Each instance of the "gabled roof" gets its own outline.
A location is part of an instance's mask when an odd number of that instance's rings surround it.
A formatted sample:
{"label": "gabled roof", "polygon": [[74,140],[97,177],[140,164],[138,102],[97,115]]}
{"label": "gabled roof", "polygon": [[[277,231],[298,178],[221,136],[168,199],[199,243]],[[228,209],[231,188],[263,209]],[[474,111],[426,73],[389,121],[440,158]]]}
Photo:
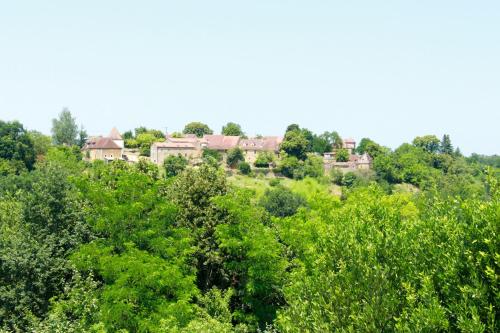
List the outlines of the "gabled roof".
{"label": "gabled roof", "polygon": [[121,149],[121,147],[116,144],[111,138],[107,137],[93,137],[95,138],[90,138],[86,143],[83,148],[84,150],[95,149]]}
{"label": "gabled roof", "polygon": [[352,138],[347,138],[342,141],[345,143],[356,143],[356,141]]}
{"label": "gabled roof", "polygon": [[116,127],[113,127],[108,137],[112,139],[113,140],[123,140],[122,136],[121,135],[117,129]]}
{"label": "gabled roof", "polygon": [[227,150],[233,148],[237,146],[239,141],[240,141],[240,137],[238,136],[213,135],[212,135],[204,135],[203,139],[206,141],[207,148],[217,150]]}
{"label": "gabled roof", "polygon": [[240,140],[239,146],[244,150],[253,150],[268,151],[272,151],[276,152],[279,151],[279,147],[284,138],[281,137],[265,137],[261,138],[257,138],[245,139]]}
{"label": "gabled roof", "polygon": [[194,149],[198,148],[197,147],[196,143],[190,142],[176,142],[167,141],[163,142],[157,142],[153,143],[153,147],[160,148],[171,148],[169,149],[175,148]]}

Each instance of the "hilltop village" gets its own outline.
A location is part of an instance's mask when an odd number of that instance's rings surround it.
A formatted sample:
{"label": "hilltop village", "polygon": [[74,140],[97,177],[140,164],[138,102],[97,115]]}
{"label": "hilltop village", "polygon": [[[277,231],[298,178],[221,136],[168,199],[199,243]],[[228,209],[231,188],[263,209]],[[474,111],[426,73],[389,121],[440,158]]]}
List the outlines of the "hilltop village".
{"label": "hilltop village", "polygon": [[[240,135],[208,134],[198,135],[189,133],[185,134],[176,133],[159,136],[145,149],[140,150],[136,147],[126,147],[124,136],[114,127],[107,136],[95,136],[88,139],[82,149],[84,159],[88,161],[99,160],[107,161],[122,160],[132,163],[136,163],[142,159],[148,160],[157,165],[163,165],[166,159],[171,156],[184,158],[189,164],[194,165],[201,163],[205,155],[218,155],[221,162],[227,162],[228,155],[232,152],[239,152],[242,156],[242,160],[250,165],[253,169],[264,168],[272,168],[276,166],[276,162],[286,154],[283,146],[284,136],[261,136],[250,138]],[[362,169],[371,169],[372,159],[367,153],[356,154],[356,141],[350,137],[342,140],[340,145],[331,145],[324,154],[313,153],[316,157],[321,157],[325,171],[336,168],[345,172]]]}

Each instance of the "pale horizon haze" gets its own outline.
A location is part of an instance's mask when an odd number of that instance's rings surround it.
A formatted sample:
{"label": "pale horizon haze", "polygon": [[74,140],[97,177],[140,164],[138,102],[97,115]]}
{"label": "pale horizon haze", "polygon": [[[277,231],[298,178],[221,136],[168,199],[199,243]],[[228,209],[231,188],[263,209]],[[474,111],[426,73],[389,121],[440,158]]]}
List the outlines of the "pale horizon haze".
{"label": "pale horizon haze", "polygon": [[107,134],[114,125],[122,132],[139,126],[180,132],[186,123],[197,120],[206,123],[217,133],[229,121],[239,123],[247,134],[282,135],[287,125],[296,123],[317,133],[337,130],[342,137],[367,138],[393,148],[424,134],[451,135],[452,143],[465,153],[500,154],[500,1],[284,1],[265,0],[247,1],[59,1],[19,1],[0,2],[0,120],[19,120],[27,128],[50,134],[51,121],[66,106],[90,134]]}

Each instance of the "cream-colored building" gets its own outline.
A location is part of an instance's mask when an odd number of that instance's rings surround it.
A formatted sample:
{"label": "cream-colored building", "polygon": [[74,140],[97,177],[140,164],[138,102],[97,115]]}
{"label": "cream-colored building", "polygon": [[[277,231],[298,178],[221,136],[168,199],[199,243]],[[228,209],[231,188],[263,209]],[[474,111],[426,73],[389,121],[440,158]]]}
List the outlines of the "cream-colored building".
{"label": "cream-colored building", "polygon": [[269,152],[277,156],[279,153],[279,147],[284,138],[276,136],[271,136],[267,137],[246,139],[240,139],[239,147],[245,152],[245,161],[253,165],[256,160],[257,156],[262,152]]}
{"label": "cream-colored building", "polygon": [[150,154],[150,158],[153,163],[160,165],[162,165],[165,159],[169,156],[176,156],[180,155],[188,159],[193,160],[201,158],[202,152],[202,146],[204,145],[204,141],[196,137],[191,136],[182,138],[175,138],[167,136],[165,142],[156,142],[152,144]]}
{"label": "cream-colored building", "polygon": [[84,155],[84,159],[89,161],[100,160],[110,161],[111,160],[122,159],[123,148],[121,147],[110,138],[108,137],[96,137],[88,139],[86,143],[82,149]]}

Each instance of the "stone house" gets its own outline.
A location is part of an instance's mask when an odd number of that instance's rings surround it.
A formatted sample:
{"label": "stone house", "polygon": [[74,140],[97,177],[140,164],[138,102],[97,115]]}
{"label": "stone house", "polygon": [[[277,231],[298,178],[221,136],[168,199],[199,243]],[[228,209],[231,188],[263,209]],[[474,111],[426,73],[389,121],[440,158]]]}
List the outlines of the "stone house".
{"label": "stone house", "polygon": [[368,154],[358,155],[351,154],[349,157],[349,161],[345,162],[337,162],[335,158],[335,152],[331,152],[329,153],[325,153],[323,157],[324,165],[327,171],[333,168],[337,168],[345,172],[357,170],[371,169],[372,159]]}
{"label": "stone house", "polygon": [[151,145],[150,158],[152,162],[161,165],[168,156],[176,156],[180,155],[188,159],[193,160],[201,158],[203,145],[206,145],[205,141],[194,136],[189,136],[181,138],[175,138],[167,135],[165,142],[156,142]]}
{"label": "stone house", "polygon": [[108,161],[112,160],[121,159],[122,157],[123,148],[118,145],[115,141],[108,137],[95,137],[88,139],[86,143],[82,149],[84,155],[84,159],[89,161],[100,160]]}
{"label": "stone house", "polygon": [[283,141],[283,137],[273,136],[268,137],[244,139],[240,139],[239,146],[245,153],[245,159],[247,163],[253,164],[257,157],[260,152],[270,152],[274,154],[274,155],[278,155],[281,142]]}

